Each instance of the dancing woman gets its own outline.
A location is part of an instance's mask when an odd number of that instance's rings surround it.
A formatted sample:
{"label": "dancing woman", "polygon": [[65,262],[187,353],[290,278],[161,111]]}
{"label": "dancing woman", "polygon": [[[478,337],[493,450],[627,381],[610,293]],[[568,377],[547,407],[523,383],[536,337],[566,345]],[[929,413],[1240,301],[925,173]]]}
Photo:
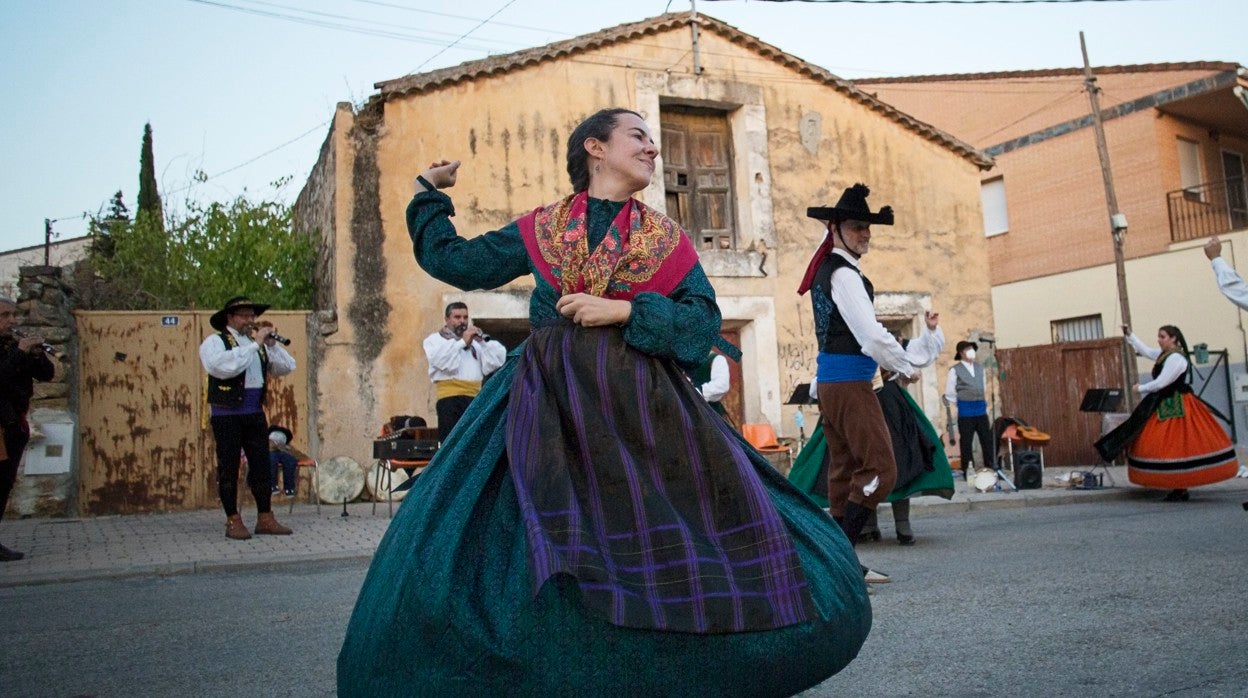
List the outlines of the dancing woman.
{"label": "dancing woman", "polygon": [[676,223],[631,197],[653,178],[658,150],[642,117],[628,109],[598,111],[571,132],[567,160],[574,193],[494,231],[468,239],[459,237],[450,220],[454,206],[443,190],[455,184],[459,162],[437,162],[421,175],[406,217],[417,261],[426,273],[462,289],[494,288],[527,274],[535,278],[530,303],[531,335],[480,393],[410,493],[381,543],[358,598],[338,661],[339,695],[790,695],[825,680],[854,658],[870,627],[870,606],[854,553],[834,522],[789,484],[713,412],[682,372],[704,360],[720,329],[721,315],[691,243]]}
{"label": "dancing woman", "polygon": [[1125,339],[1137,354],[1155,361],[1150,380],[1133,387],[1143,398],[1126,421],[1094,444],[1104,461],[1113,461],[1123,450],[1127,450],[1128,478],[1135,484],[1151,488],[1170,489],[1164,501],[1188,501],[1188,488],[1215,483],[1235,476],[1238,464],[1233,445],[1207,405],[1193,393],[1187,379],[1189,350],[1182,332],[1173,325],[1162,326],[1157,333],[1158,348],[1148,347],[1124,325]]}

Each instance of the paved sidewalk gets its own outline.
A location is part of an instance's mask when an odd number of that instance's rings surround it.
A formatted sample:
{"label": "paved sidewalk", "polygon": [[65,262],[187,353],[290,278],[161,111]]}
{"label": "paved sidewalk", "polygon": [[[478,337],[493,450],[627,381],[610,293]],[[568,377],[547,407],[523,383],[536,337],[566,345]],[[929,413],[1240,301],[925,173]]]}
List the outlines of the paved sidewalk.
{"label": "paved sidewalk", "polygon": [[[342,517],[342,505],[322,505],[319,517],[314,504],[298,504],[290,515],[284,502],[273,508],[278,521],[294,529],[291,536],[255,536],[243,542],[224,538],[224,514],[218,509],[170,513],[65,519],[49,518],[0,521],[0,543],[27,554],[23,560],[0,563],[0,587],[126,576],[188,574],[229,568],[295,565],[328,560],[370,560],[390,521],[384,501],[378,504],[376,517],[371,514],[372,502],[350,503],[347,517]],[[255,526],[255,509],[241,511],[249,530]]]}
{"label": "paved sidewalk", "polygon": [[[313,504],[297,504],[293,514],[286,514],[286,504],[279,500],[274,508],[279,521],[295,529],[292,536],[257,536],[244,542],[224,538],[224,515],[217,509],[175,513],[68,519],[29,519],[0,521],[0,542],[27,555],[22,561],[0,563],[0,587],[118,577],[189,574],[232,568],[284,566],[323,561],[370,560],[389,523],[384,502],[378,504],[375,516],[370,501],[348,505],[349,516],[341,517],[342,505],[322,505],[319,516]],[[1046,469],[1045,488],[1013,492],[1003,483],[1001,492],[978,493],[959,480],[953,500],[925,496],[913,500],[912,516],[956,515],[969,510],[1054,505],[1124,498],[1160,498],[1160,492],[1130,485],[1124,468],[1097,469],[1108,486],[1102,489],[1071,489],[1057,478],[1077,468]],[[1248,479],[1236,478],[1209,488],[1241,491],[1248,500]],[[245,523],[254,527],[254,511],[243,511]],[[1203,488],[1192,491],[1198,499]]]}

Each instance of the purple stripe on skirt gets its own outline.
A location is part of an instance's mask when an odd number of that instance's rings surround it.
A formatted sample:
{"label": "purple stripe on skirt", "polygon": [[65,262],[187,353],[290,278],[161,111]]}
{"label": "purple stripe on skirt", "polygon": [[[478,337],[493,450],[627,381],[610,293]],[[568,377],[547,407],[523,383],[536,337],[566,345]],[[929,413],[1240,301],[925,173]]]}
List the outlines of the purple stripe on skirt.
{"label": "purple stripe on skirt", "polygon": [[530,550],[534,595],[552,575],[567,574],[576,577],[584,603],[615,625],[697,633],[736,632],[780,628],[813,618],[816,614],[793,542],[762,484],[747,449],[723,419],[710,410],[676,365],[638,352],[626,344],[619,329],[555,325],[535,329],[517,368],[508,409],[508,456]]}

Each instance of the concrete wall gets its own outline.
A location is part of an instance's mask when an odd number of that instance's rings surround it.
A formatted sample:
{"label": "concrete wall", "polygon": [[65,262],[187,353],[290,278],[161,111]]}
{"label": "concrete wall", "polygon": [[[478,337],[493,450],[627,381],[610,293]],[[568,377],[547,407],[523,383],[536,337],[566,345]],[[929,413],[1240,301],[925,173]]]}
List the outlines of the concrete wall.
{"label": "concrete wall", "polygon": [[[38,245],[0,252],[0,295],[16,298],[18,294],[20,271],[22,267],[43,266],[45,257],[45,249],[43,245]],[[86,255],[92,240],[89,235],[63,240],[53,241],[47,251],[51,267],[66,266],[83,259]]]}
{"label": "concrete wall", "polygon": [[[805,217],[806,206],[834,204],[844,188],[860,180],[872,186],[872,206],[893,205],[898,225],[878,228],[864,268],[879,291],[926,298],[906,305],[904,312],[921,314],[925,303],[941,311],[951,343],[977,329],[992,329],[986,250],[980,227],[979,174],[974,164],[838,91],[715,34],[703,33],[703,74],[695,77],[682,68],[665,71],[688,47],[687,28],[424,92],[373,102],[350,121],[341,111],[335,126],[336,160],[335,296],[336,332],[327,336],[318,376],[323,457],[344,454],[360,459],[381,421],[393,414],[435,414],[421,341],[442,324],[442,309],[449,300],[466,300],[475,319],[524,321],[532,280],[525,277],[492,292],[464,293],[431,279],[414,262],[403,216],[417,175],[432,160],[463,159],[457,185],[450,192],[456,204],[455,226],[466,237],[500,227],[525,212],[568,193],[564,156],[568,134],[583,117],[607,105],[638,109],[657,131],[659,109],[666,103],[700,104],[726,110],[732,132],[737,221],[742,250],[706,260],[726,321],[741,326],[746,420],[771,422],[782,435],[797,435],[792,409],[780,406],[795,384],[808,381],[814,370],[815,349],[809,299],[795,295],[798,280],[823,233],[822,224]],[[650,205],[664,206],[660,179],[640,196]],[[937,409],[934,378],[919,395],[934,416]],[[375,313],[359,312],[361,293],[372,294]]]}

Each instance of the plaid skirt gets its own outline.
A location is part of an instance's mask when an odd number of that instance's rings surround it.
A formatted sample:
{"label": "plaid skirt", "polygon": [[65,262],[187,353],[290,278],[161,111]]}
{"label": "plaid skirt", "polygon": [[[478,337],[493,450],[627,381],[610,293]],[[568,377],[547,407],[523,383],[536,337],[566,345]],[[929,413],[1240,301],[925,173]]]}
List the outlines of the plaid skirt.
{"label": "plaid skirt", "polygon": [[[871,627],[871,609],[856,556],[838,526],[712,413],[676,367],[627,348],[619,330],[562,327],[537,329],[523,352],[492,377],[407,496],[379,546],[357,600],[338,659],[338,695],[713,695],[756,696],[791,695],[833,676],[856,656]],[[741,544],[758,562],[727,548]],[[784,561],[791,550],[797,566]]]}

